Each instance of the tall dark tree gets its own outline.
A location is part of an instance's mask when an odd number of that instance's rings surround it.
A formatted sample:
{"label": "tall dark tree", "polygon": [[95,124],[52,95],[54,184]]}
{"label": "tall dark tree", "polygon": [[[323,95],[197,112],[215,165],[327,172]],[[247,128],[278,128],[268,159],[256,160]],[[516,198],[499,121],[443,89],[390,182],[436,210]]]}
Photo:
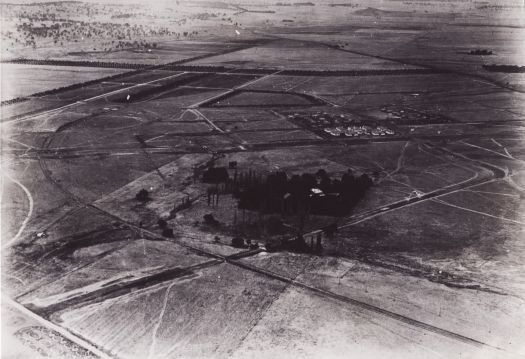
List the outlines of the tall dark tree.
{"label": "tall dark tree", "polygon": [[142,189],[135,195],[136,200],[143,202],[145,202],[149,200],[149,193],[147,190],[143,189]]}

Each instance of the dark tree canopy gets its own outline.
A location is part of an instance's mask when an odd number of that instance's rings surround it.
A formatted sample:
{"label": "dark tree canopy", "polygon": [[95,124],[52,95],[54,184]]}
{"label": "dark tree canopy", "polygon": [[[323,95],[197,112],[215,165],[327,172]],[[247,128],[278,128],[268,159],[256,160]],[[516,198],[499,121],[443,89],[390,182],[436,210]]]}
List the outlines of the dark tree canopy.
{"label": "dark tree canopy", "polygon": [[174,233],[172,228],[165,227],[162,232],[162,236],[169,238],[173,238],[174,237]]}
{"label": "dark tree canopy", "polygon": [[289,178],[285,172],[273,172],[264,179],[253,181],[242,181],[238,184],[238,188],[234,193],[238,198],[238,207],[242,209],[256,210],[265,213],[297,213],[308,210],[313,214],[333,216],[347,215],[373,184],[367,173],[355,178],[350,170],[339,179],[331,179],[323,168],[315,174],[305,173],[300,175],[296,174]]}
{"label": "dark tree canopy", "polygon": [[203,174],[202,181],[206,183],[216,183],[214,184],[228,182],[229,178],[228,170],[224,167],[209,167]]}
{"label": "dark tree canopy", "polygon": [[157,221],[157,225],[162,229],[166,228],[168,223],[167,222],[167,221],[161,218]]}
{"label": "dark tree canopy", "polygon": [[136,199],[142,202],[145,202],[149,200],[149,193],[147,190],[143,189],[141,189],[136,195]]}
{"label": "dark tree canopy", "polygon": [[213,214],[209,213],[210,214],[205,214],[203,217],[205,224],[213,226],[217,226],[221,223],[214,218]]}

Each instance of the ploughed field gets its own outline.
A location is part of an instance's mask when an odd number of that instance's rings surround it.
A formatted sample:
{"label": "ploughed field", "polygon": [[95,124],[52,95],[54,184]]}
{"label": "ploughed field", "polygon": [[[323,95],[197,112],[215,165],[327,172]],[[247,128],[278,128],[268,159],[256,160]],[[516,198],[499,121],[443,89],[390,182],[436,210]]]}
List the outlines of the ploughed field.
{"label": "ploughed field", "polygon": [[[517,91],[515,78],[480,73],[478,57],[461,62],[469,40],[502,53],[517,53],[514,41],[499,42],[462,25],[458,49],[445,47],[448,25],[438,34],[399,22],[409,15],[389,10],[344,8],[363,20],[383,16],[376,28],[341,26],[315,28],[284,26],[269,33],[252,32],[248,42],[166,43],[142,59],[137,52],[121,54],[126,61],[159,65],[131,71],[84,67],[31,65],[33,77],[24,72],[10,91],[25,100],[2,106],[2,290],[11,300],[4,310],[12,325],[6,330],[29,356],[75,357],[70,353],[127,358],[347,357],[512,358],[525,355],[521,338],[525,336],[523,262],[525,166],[523,93]],[[229,177],[263,178],[280,171],[290,177],[324,170],[331,179],[366,175],[373,183],[351,210],[341,215],[275,213],[239,208],[238,200],[224,184],[204,183],[203,174],[211,167],[223,168]],[[307,245],[321,239],[322,251],[310,253],[283,246],[275,252],[275,244],[295,238],[300,231]],[[497,37],[514,39],[514,32],[497,27]],[[101,59],[111,62],[120,53],[112,51]],[[232,245],[240,237],[253,245]],[[336,224],[335,234],[322,230]],[[426,35],[442,42],[424,42]],[[136,196],[146,189],[146,200]]]}

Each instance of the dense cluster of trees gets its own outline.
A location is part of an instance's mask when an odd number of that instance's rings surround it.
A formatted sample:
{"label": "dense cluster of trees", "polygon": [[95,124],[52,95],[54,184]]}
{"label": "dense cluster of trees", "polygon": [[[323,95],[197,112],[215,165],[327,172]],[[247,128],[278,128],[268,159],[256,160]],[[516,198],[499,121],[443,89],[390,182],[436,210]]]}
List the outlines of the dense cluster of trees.
{"label": "dense cluster of trees", "polygon": [[224,167],[210,167],[202,174],[202,182],[216,185],[208,191],[208,203],[218,204],[219,191],[219,184],[223,184],[222,189],[226,192],[231,192],[238,200],[239,209],[258,211],[265,214],[277,213],[286,214],[296,214],[305,213],[332,216],[339,216],[348,214],[352,209],[363,197],[373,183],[372,179],[366,173],[356,177],[350,169],[339,179],[330,177],[325,170],[321,169],[314,174],[310,173],[297,174],[290,177],[283,171],[272,173],[265,177],[251,170],[239,173],[235,170],[233,178],[230,178],[228,170]]}
{"label": "dense cluster of trees", "polygon": [[[50,40],[55,44],[63,46],[69,43],[76,42],[80,43],[90,39],[97,41],[86,41],[85,46],[94,51],[108,51],[118,49],[146,49],[155,47],[155,43],[150,43],[147,39],[151,37],[167,37],[179,39],[186,39],[193,38],[199,35],[198,30],[189,30],[192,22],[212,21],[235,26],[242,26],[225,13],[208,11],[195,13],[186,7],[165,8],[160,11],[145,4],[102,4],[64,1],[56,2],[26,3],[22,4],[10,3],[0,4],[0,11],[3,21],[17,24],[9,29],[5,27],[1,32],[1,39],[7,50],[24,46],[35,47],[49,44]],[[94,19],[109,19],[105,22],[91,21]],[[174,20],[176,13],[178,20]]]}
{"label": "dense cluster of trees", "polygon": [[202,177],[202,181],[205,183],[213,183],[211,184],[225,183],[229,181],[229,175],[228,170],[224,167],[210,167],[203,173]]}
{"label": "dense cluster of trees", "polygon": [[238,204],[239,208],[260,211],[264,213],[284,213],[295,214],[305,212],[312,214],[334,216],[347,215],[357,203],[362,198],[373,183],[370,177],[366,173],[356,178],[349,169],[340,179],[331,179],[325,170],[321,169],[316,174],[306,173],[289,177],[285,172],[278,172],[270,174],[265,179],[250,172],[234,180],[235,195],[239,200]]}
{"label": "dense cluster of trees", "polygon": [[33,18],[28,18],[28,20],[16,25],[15,31],[8,31],[1,33],[6,43],[12,46],[17,44],[28,46],[37,46],[37,40],[51,39],[53,43],[62,45],[66,42],[78,42],[87,39],[105,39],[98,47],[94,46],[93,50],[106,50],[128,48],[135,49],[146,48],[156,48],[156,43],[143,40],[147,37],[174,36],[176,37],[189,36],[171,31],[165,27],[154,27],[125,23],[111,23],[93,22],[65,19],[53,21],[50,25],[45,22],[40,22]]}
{"label": "dense cluster of trees", "polygon": [[[125,49],[155,48],[156,44],[144,39],[150,37],[162,37],[167,36],[181,38],[196,35],[196,31],[176,32],[165,26],[158,26],[153,22],[149,24],[132,24],[119,20],[131,18],[139,18],[143,19],[155,16],[132,10],[134,6],[119,7],[96,4],[89,4],[78,2],[74,4],[56,2],[58,3],[12,4],[2,4],[2,14],[4,19],[13,19],[18,22],[12,31],[2,31],[2,41],[6,44],[5,48],[20,46],[29,46],[36,47],[40,41],[52,40],[54,44],[64,45],[69,42],[79,42],[90,39],[101,40],[91,49],[95,51],[127,48]],[[97,15],[109,16],[116,22],[108,22],[90,21]],[[87,21],[78,19],[83,16]],[[123,9],[128,11],[122,13]]]}

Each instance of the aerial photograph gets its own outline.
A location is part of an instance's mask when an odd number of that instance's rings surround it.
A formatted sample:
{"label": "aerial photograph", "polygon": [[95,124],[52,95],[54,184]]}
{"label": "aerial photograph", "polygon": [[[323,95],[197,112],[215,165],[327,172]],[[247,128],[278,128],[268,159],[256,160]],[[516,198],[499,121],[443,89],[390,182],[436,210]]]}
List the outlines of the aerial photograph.
{"label": "aerial photograph", "polygon": [[0,0],[0,119],[1,359],[326,359],[525,359],[525,0],[65,0]]}

